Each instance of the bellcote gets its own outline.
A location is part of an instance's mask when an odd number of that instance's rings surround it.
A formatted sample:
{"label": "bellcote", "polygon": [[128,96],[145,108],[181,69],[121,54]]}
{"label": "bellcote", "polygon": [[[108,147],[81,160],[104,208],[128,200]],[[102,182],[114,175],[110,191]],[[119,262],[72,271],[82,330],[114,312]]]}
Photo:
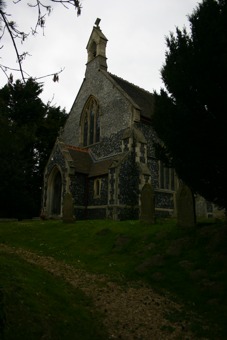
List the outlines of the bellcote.
{"label": "bellcote", "polygon": [[88,57],[87,64],[88,64],[94,60],[96,60],[98,63],[99,68],[107,70],[107,66],[106,59],[107,61],[106,54],[106,45],[108,40],[102,32],[99,26],[100,20],[98,17],[95,23],[96,26],[94,26],[90,37],[86,48]]}

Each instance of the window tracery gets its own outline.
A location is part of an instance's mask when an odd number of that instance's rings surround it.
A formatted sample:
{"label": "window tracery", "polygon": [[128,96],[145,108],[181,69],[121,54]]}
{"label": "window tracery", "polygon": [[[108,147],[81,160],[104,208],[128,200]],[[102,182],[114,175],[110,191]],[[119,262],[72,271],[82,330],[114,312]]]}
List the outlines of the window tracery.
{"label": "window tracery", "polygon": [[86,146],[99,142],[100,138],[100,126],[99,107],[97,101],[94,97],[90,97],[85,106],[83,110],[82,117],[81,132],[83,144],[83,146]]}

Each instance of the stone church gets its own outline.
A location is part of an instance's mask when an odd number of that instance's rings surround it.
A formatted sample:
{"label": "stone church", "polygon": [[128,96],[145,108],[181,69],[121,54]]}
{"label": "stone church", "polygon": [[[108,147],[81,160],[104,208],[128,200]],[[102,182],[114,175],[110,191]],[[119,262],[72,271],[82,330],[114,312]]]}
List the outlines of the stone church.
{"label": "stone church", "polygon": [[70,193],[73,199],[75,219],[103,219],[107,218],[120,220],[127,219],[136,219],[140,217],[141,209],[141,190],[146,183],[151,184],[154,195],[156,215],[169,216],[174,215],[175,205],[176,178],[173,169],[166,168],[156,159],[153,144],[155,133],[152,127],[152,116],[154,108],[154,99],[151,93],[109,72],[107,63],[106,52],[107,39],[97,23],[93,28],[87,46],[87,60],[85,76],[65,125],[57,139],[45,169],[42,212],[48,218],[61,218],[63,209],[63,200],[66,193]]}

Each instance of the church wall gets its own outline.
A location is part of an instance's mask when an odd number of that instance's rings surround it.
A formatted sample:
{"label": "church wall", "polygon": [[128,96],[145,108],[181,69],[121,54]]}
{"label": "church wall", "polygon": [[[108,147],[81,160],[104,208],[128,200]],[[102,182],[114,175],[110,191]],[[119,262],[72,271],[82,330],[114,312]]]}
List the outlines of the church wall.
{"label": "church wall", "polygon": [[151,179],[152,185],[155,191],[155,207],[157,216],[168,216],[173,214],[175,209],[174,202],[174,192],[168,190],[160,189],[159,182],[159,165],[157,160],[155,157],[155,150],[153,144],[157,137],[151,125],[142,123],[136,123],[136,127],[142,131],[145,138],[147,142],[147,164],[149,169],[151,173]]}
{"label": "church wall", "polygon": [[147,124],[140,122],[141,123],[136,123],[136,127],[141,130],[147,142],[147,151],[148,157],[156,158],[155,157],[155,150],[153,144],[153,140],[154,142],[157,137],[156,138],[156,134],[151,124]]}
{"label": "church wall", "polygon": [[155,157],[155,150],[153,144],[154,139],[155,141],[156,135],[151,125],[149,124],[140,123],[136,123],[136,127],[140,130],[141,130],[146,140],[147,144],[147,164],[149,169],[151,173],[151,177],[152,187],[155,189],[159,188],[159,183],[158,176],[159,178],[158,171],[159,173],[158,163]]}
{"label": "church wall", "polygon": [[139,215],[139,170],[136,165],[135,160],[135,154],[133,150],[120,166],[119,176],[118,183],[118,200],[119,204],[118,211],[118,219],[122,220],[131,219],[138,219]]}
{"label": "church wall", "polygon": [[63,134],[62,136],[66,144],[70,144],[76,146],[80,146],[80,119],[83,107],[90,95],[95,96],[100,106],[100,131],[101,139],[108,137],[129,126],[131,122],[131,105],[126,99],[106,76],[103,72],[96,69],[95,60],[90,63],[86,73],[86,77],[79,92],[65,125]]}
{"label": "church wall", "polygon": [[74,200],[74,204],[77,206],[84,206],[86,203],[86,194],[85,192],[87,183],[86,185],[86,182],[87,180],[85,175],[81,174],[76,174],[73,176],[71,176],[71,180],[70,191],[72,195]]}
{"label": "church wall", "polygon": [[89,208],[91,209],[88,208],[87,211],[87,219],[105,219],[106,217],[106,207],[102,207],[93,209]]}
{"label": "church wall", "polygon": [[127,220],[137,220],[139,217],[139,208],[138,206],[136,207],[130,207],[118,208],[118,219],[122,221]]}
{"label": "church wall", "polygon": [[[103,176],[99,178],[101,181],[101,189],[99,197],[95,197],[94,186],[94,182],[96,178],[87,178],[80,175],[80,176],[77,175],[74,182],[74,190],[73,194],[75,198],[75,213],[76,219],[106,219],[106,214],[108,195],[108,180],[107,176]],[[84,200],[80,200],[80,197],[84,198]],[[75,185],[76,182],[79,185]]]}
{"label": "church wall", "polygon": [[60,151],[59,147],[57,147],[51,157],[46,168],[46,173],[44,174],[48,177],[54,167],[57,166],[61,169],[62,173],[66,173],[67,170],[66,163],[61,151]]}
{"label": "church wall", "polygon": [[154,189],[155,190],[159,188],[159,169],[157,160],[153,158],[148,158],[147,163],[149,169],[151,173],[151,178],[152,186]]}
{"label": "church wall", "polygon": [[119,178],[119,185],[118,183],[119,191],[119,204],[126,204],[132,206],[138,205],[139,185],[139,171],[136,165],[135,160],[135,156],[133,152],[132,152],[122,164],[120,167]]}
{"label": "church wall", "polygon": [[78,220],[83,220],[87,219],[87,209],[86,211],[85,207],[80,207],[76,206],[74,212],[75,210],[75,219]]}
{"label": "church wall", "polygon": [[100,197],[95,197],[94,188],[94,182],[95,178],[88,178],[87,176],[80,174],[76,174],[71,180],[70,190],[72,194],[74,199],[75,209],[75,213],[76,219],[99,219],[106,218],[106,208],[108,196],[108,180],[107,176],[100,177],[101,181],[101,188]]}
{"label": "church wall", "polygon": [[90,148],[96,159],[102,158],[105,157],[116,154],[121,152],[121,141],[123,133],[123,130],[122,130],[118,132],[109,136],[110,137],[105,137],[100,141],[102,142],[92,145]]}
{"label": "church wall", "polygon": [[108,201],[108,178],[107,176],[103,177],[105,176],[101,177],[100,176],[101,184],[101,188],[100,195],[99,197],[95,197],[94,186],[94,182],[96,178],[89,178],[89,192],[88,206],[94,206],[107,205]]}

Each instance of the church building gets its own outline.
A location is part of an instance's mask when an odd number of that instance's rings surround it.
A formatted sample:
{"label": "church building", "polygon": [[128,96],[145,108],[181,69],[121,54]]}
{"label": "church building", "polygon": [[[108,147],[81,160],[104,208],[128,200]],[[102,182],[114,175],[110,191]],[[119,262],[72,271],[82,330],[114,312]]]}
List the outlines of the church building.
{"label": "church building", "polygon": [[155,215],[170,216],[174,214],[175,202],[176,177],[173,169],[165,168],[155,157],[153,142],[156,137],[152,125],[152,116],[154,108],[154,97],[151,93],[109,72],[107,63],[106,52],[107,39],[97,23],[93,28],[87,46],[87,60],[85,76],[68,117],[65,125],[57,139],[45,169],[42,212],[48,218],[58,218],[62,217],[64,196],[69,193],[73,199],[75,219],[103,219],[107,218],[116,220],[131,219],[139,219],[141,211],[141,191],[145,184],[149,183],[154,193],[155,207]]}

